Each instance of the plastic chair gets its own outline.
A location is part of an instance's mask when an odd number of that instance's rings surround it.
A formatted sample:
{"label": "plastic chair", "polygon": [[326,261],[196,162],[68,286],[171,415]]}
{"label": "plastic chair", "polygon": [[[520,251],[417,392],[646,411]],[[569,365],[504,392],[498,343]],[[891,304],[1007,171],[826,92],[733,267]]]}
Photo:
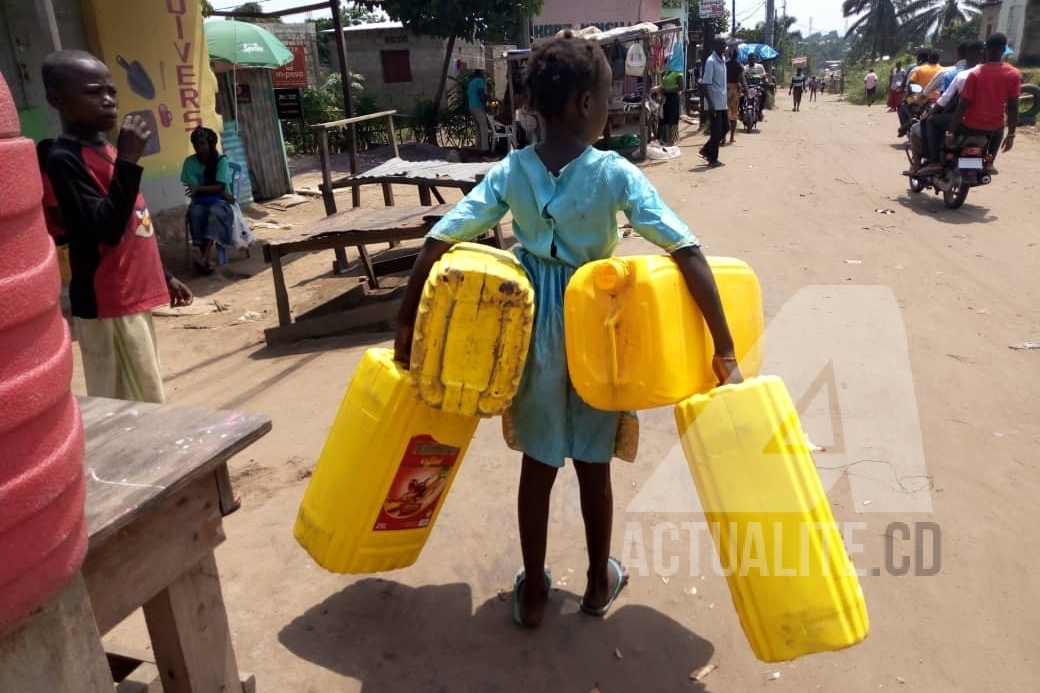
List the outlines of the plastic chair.
{"label": "plastic chair", "polygon": [[510,124],[504,124],[496,120],[491,114],[487,114],[488,125],[490,141],[490,150],[494,151],[498,141],[502,140],[506,140],[509,148],[512,149],[514,140],[514,125]]}
{"label": "plastic chair", "polygon": [[[229,160],[229,168],[231,175],[231,194],[237,201],[240,191],[240,180],[243,169],[241,165],[235,162]],[[192,261],[192,254],[193,246],[187,214],[186,212],[185,224],[186,264],[190,266]],[[227,249],[218,245],[216,249],[216,259],[218,265],[226,265],[228,262]],[[246,257],[251,257],[250,249],[245,248]]]}

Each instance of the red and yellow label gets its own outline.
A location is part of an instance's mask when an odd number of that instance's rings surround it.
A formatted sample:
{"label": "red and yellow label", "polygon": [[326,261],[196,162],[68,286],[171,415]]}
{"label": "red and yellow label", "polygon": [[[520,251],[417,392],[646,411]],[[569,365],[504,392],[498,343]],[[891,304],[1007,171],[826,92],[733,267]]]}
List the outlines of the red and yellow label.
{"label": "red and yellow label", "polygon": [[410,440],[373,529],[375,531],[414,529],[428,526],[443,497],[452,469],[458,460],[460,448],[443,445],[427,435],[419,435]]}

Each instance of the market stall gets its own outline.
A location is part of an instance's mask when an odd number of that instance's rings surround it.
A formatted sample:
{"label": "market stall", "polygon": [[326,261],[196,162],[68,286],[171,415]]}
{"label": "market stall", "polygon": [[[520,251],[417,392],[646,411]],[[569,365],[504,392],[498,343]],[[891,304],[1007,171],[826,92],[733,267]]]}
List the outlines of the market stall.
{"label": "market stall", "polygon": [[[683,63],[679,72],[684,72],[684,47],[681,26],[661,27],[669,22],[647,23],[603,31],[591,26],[574,32],[590,40],[598,41],[607,55],[613,73],[612,90],[607,128],[600,146],[615,149],[629,156],[645,157],[661,108],[651,94],[660,84],[661,75],[670,64]],[[523,76],[531,50],[510,50],[503,55],[507,63],[507,98],[510,104],[522,103]],[[520,128],[514,128],[512,146],[517,146],[517,137],[521,135]],[[643,56],[631,55],[633,50]]]}
{"label": "market stall", "polygon": [[[598,41],[607,54],[613,73],[613,87],[604,147],[617,149],[632,156],[638,150],[638,159],[644,159],[660,113],[660,106],[653,98],[654,89],[660,85],[661,76],[672,60],[674,51],[683,51],[684,47],[681,27],[662,28],[658,23],[647,23],[587,34],[587,38]],[[633,67],[639,63],[638,56],[632,57],[633,50],[642,52],[642,74],[637,76]],[[632,136],[638,141],[633,143]]]}

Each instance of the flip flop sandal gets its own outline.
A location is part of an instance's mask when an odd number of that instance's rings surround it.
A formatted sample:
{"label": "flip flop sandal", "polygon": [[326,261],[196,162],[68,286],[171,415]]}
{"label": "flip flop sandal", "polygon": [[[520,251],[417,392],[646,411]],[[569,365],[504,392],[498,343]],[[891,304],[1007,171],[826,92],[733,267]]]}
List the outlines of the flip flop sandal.
{"label": "flip flop sandal", "polygon": [[[520,597],[520,590],[526,578],[524,569],[521,568],[517,573],[514,579],[513,598],[513,620],[515,625],[522,628],[527,628],[531,627],[524,622],[521,614]],[[547,588],[551,590],[552,582],[551,572],[546,568],[544,571],[544,576]]]}
{"label": "flip flop sandal", "polygon": [[611,607],[624,587],[628,582],[629,576],[624,570],[619,561],[612,557],[608,557],[608,567],[613,568],[617,576],[617,581],[609,599],[604,605],[598,608],[591,608],[586,606],[583,600],[579,600],[579,606],[582,611],[587,614],[594,617],[600,618],[604,617]]}

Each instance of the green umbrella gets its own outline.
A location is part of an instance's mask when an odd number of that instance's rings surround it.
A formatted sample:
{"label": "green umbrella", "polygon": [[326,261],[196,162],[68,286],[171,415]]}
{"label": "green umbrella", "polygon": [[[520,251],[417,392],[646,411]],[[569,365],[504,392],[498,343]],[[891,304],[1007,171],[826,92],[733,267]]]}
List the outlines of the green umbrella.
{"label": "green umbrella", "polygon": [[276,68],[292,62],[294,55],[274,35],[255,24],[231,20],[206,20],[203,25],[211,60],[241,67]]}

